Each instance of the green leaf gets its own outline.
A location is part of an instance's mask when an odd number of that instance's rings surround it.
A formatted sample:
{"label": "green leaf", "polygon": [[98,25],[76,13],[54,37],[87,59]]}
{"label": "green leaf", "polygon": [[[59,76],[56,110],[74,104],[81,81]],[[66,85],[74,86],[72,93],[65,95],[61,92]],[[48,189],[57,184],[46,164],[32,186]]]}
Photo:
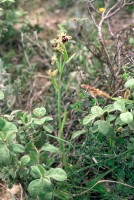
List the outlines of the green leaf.
{"label": "green leaf", "polygon": [[53,131],[53,127],[49,124],[45,125],[43,127],[48,133],[52,133]]}
{"label": "green leaf", "polygon": [[116,119],[116,116],[114,115],[108,115],[106,119],[106,121],[111,122]]}
{"label": "green leaf", "polygon": [[0,131],[0,140],[4,140],[4,133]]}
{"label": "green leaf", "polygon": [[16,138],[16,134],[13,132],[8,132],[5,138],[5,140],[9,142],[14,142],[12,141]]}
{"label": "green leaf", "polygon": [[126,89],[127,88],[131,88],[134,87],[134,78],[131,79],[129,79],[125,84]]}
{"label": "green leaf", "polygon": [[25,147],[19,144],[12,144],[13,151],[16,153],[24,153],[25,151]]}
{"label": "green leaf", "polygon": [[130,130],[134,131],[134,123],[132,122],[128,124],[129,128],[130,128]]}
{"label": "green leaf", "polygon": [[75,52],[67,61],[66,64],[70,62],[76,54]]}
{"label": "green leaf", "polygon": [[43,166],[42,166],[38,164],[37,166],[40,172],[43,176],[46,174],[46,171]]}
{"label": "green leaf", "polygon": [[28,155],[26,155],[22,157],[21,160],[21,165],[25,166],[26,165],[30,162],[30,156]]}
{"label": "green leaf", "polygon": [[46,143],[41,149],[40,151],[47,151],[53,153],[58,153],[59,151],[60,150],[56,147],[48,143]]}
{"label": "green leaf", "polygon": [[54,120],[52,119],[54,118],[47,116],[45,116],[44,118],[46,123],[47,122]]}
{"label": "green leaf", "polygon": [[25,150],[28,154],[30,151],[35,151],[35,147],[36,148],[33,142],[34,141],[30,141],[26,144],[25,149]]}
{"label": "green leaf", "polygon": [[115,103],[113,104],[115,109],[121,111],[121,112],[125,112],[126,111],[125,107],[125,103],[119,100],[115,101],[117,102],[113,102]]}
{"label": "green leaf", "polygon": [[39,118],[34,118],[34,123],[37,125],[43,125],[45,121],[45,119],[44,118],[38,119]]}
{"label": "green leaf", "polygon": [[1,0],[0,4],[1,3],[10,2],[14,3],[16,1],[12,0]]}
{"label": "green leaf", "polygon": [[106,112],[109,112],[107,113],[114,111],[115,109],[113,105],[114,104],[110,104],[110,105],[105,106],[103,110],[104,114]]}
{"label": "green leaf", "polygon": [[51,77],[51,81],[54,87],[58,92],[59,89],[57,83],[55,79],[55,77]]}
{"label": "green leaf", "polygon": [[[119,98],[112,98],[112,100],[117,101],[119,101],[126,104],[132,104],[133,102],[133,100],[123,99],[125,98],[121,98],[117,97]],[[114,110],[115,110],[115,109],[114,108]]]}
{"label": "green leaf", "polygon": [[42,200],[43,196],[44,196],[44,200],[51,200],[52,196],[51,191],[52,193],[52,188],[51,181],[47,179],[43,178],[38,179],[34,180],[31,182],[30,183],[28,187],[28,191],[32,198],[33,197],[41,197]]}
{"label": "green leaf", "polygon": [[46,193],[44,197],[44,193],[43,195],[40,195],[40,200],[51,200],[53,195],[52,196],[52,192],[48,193]]}
{"label": "green leaf", "polygon": [[104,113],[102,108],[98,106],[93,106],[91,109],[91,113],[94,115],[99,116],[103,115],[103,113]]}
{"label": "green leaf", "polygon": [[63,52],[63,56],[66,63],[69,59],[68,56],[68,52],[66,50]]}
{"label": "green leaf", "polygon": [[18,131],[16,125],[10,122],[5,121],[6,123],[4,127],[2,129],[3,132],[7,134],[10,132],[17,132]]}
{"label": "green leaf", "polygon": [[106,121],[100,120],[98,127],[99,132],[100,132],[106,135],[106,133],[107,135],[110,129],[110,126],[108,122]]}
{"label": "green leaf", "polygon": [[35,178],[41,178],[42,176],[42,174],[38,166],[31,166],[31,175]]}
{"label": "green leaf", "polygon": [[0,100],[3,100],[4,98],[4,94],[2,90],[0,90]]}
{"label": "green leaf", "polygon": [[49,177],[58,181],[65,181],[67,179],[67,175],[65,171],[63,169],[59,168],[51,168],[48,173],[48,175]]}
{"label": "green leaf", "polygon": [[126,113],[121,113],[120,116],[121,121],[124,123],[128,124],[132,122],[133,121],[133,117],[132,113],[128,112],[124,112]]}
{"label": "green leaf", "polygon": [[46,113],[46,109],[43,107],[39,108],[37,108],[33,110],[34,115],[37,117],[43,117]]}
{"label": "green leaf", "polygon": [[10,152],[6,145],[0,142],[0,164],[8,164],[10,160]]}
{"label": "green leaf", "polygon": [[76,138],[77,137],[78,137],[86,132],[85,130],[81,130],[74,132],[72,135],[71,140]]}
{"label": "green leaf", "polygon": [[84,118],[83,121],[83,125],[85,125],[89,124],[92,120],[96,118],[96,115],[90,114]]}
{"label": "green leaf", "polygon": [[93,127],[90,127],[89,131],[90,129],[90,133],[94,133],[98,132],[98,125],[95,125],[95,122]]}
{"label": "green leaf", "polygon": [[6,123],[6,121],[4,119],[0,118],[0,130],[2,130]]}
{"label": "green leaf", "polygon": [[134,45],[134,38],[130,37],[132,38],[129,38],[129,44],[130,44]]}

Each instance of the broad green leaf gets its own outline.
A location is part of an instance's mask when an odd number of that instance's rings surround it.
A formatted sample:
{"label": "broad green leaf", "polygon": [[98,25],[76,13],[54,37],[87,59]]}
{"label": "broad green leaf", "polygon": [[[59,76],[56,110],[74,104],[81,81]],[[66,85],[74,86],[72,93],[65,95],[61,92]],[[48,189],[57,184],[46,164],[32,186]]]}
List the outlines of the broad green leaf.
{"label": "broad green leaf", "polygon": [[41,178],[42,176],[42,174],[38,166],[31,166],[31,175],[35,178]]}
{"label": "broad green leaf", "polygon": [[42,147],[47,141],[47,137],[46,133],[42,130],[42,132],[40,132],[36,138],[36,142],[35,140],[34,145],[38,148]]}
{"label": "broad green leaf", "polygon": [[25,150],[28,154],[30,151],[35,151],[35,147],[36,148],[33,142],[34,141],[30,141],[26,144],[25,149]]}
{"label": "broad green leaf", "polygon": [[53,131],[53,127],[49,124],[45,125],[43,127],[48,133],[52,133]]}
{"label": "broad green leaf", "polygon": [[0,142],[0,164],[8,164],[10,159],[10,152],[6,145]]}
{"label": "broad green leaf", "polygon": [[4,126],[5,126],[6,122],[4,119],[0,118],[0,129],[1,131]]}
{"label": "broad green leaf", "polygon": [[52,119],[54,118],[47,116],[45,116],[44,118],[46,123],[47,122],[54,120]]}
{"label": "broad green leaf", "polygon": [[12,141],[16,138],[16,134],[13,132],[8,132],[5,138],[5,140],[9,142],[14,142]]}
{"label": "broad green leaf", "polygon": [[104,113],[107,112],[109,113],[110,112],[114,111],[115,109],[113,105],[114,104],[112,104],[105,106],[103,109]]}
{"label": "broad green leaf", "polygon": [[43,125],[45,121],[45,119],[44,118],[38,119],[39,118],[34,118],[34,123],[37,125]]}
{"label": "broad green leaf", "polygon": [[96,115],[90,114],[86,116],[83,120],[83,125],[85,125],[89,124],[92,120],[96,118]]}
{"label": "broad green leaf", "polygon": [[29,153],[31,161],[29,162],[33,163],[37,163],[38,162],[38,158],[37,153],[36,151],[30,151]]}
{"label": "broad green leaf", "polygon": [[125,112],[126,111],[125,107],[125,103],[119,100],[118,99],[115,103],[114,101],[114,107],[117,111],[118,110],[122,112]]}
{"label": "broad green leaf", "polygon": [[12,0],[1,0],[0,4],[1,3],[10,2],[14,3],[16,1]]}
{"label": "broad green leaf", "polygon": [[116,119],[116,116],[114,115],[108,115],[106,119],[106,121],[111,122]]}
{"label": "broad green leaf", "polygon": [[4,140],[4,133],[0,131],[0,140]]}
{"label": "broad green leaf", "polygon": [[100,132],[106,135],[106,133],[107,135],[110,129],[110,126],[108,122],[106,121],[100,120],[100,122],[98,126],[98,128],[99,132]]}
{"label": "broad green leaf", "polygon": [[72,135],[71,140],[76,138],[77,137],[78,137],[86,132],[85,130],[81,130],[74,132]]}
{"label": "broad green leaf", "polygon": [[34,115],[37,117],[43,117],[46,113],[46,109],[43,107],[39,108],[37,108],[33,110]]}
{"label": "broad green leaf", "polygon": [[7,122],[6,123],[4,127],[2,129],[3,132],[7,134],[10,132],[17,132],[18,131],[16,125],[10,122],[5,121]]}
{"label": "broad green leaf", "polygon": [[43,146],[42,147],[40,151],[47,151],[53,153],[58,153],[59,151],[60,150],[56,147],[48,143],[47,143]]}
{"label": "broad green leaf", "polygon": [[[132,104],[133,102],[133,100],[123,99],[125,98],[121,98],[117,97],[119,98],[112,98],[112,100],[117,101],[119,101],[126,104]],[[114,108],[114,110],[115,110],[115,109]]]}
{"label": "broad green leaf", "polygon": [[25,151],[25,147],[19,144],[12,144],[13,151],[16,153],[24,153]]}
{"label": "broad green leaf", "polygon": [[4,94],[2,90],[0,90],[0,100],[3,100],[4,98]]}
{"label": "broad green leaf", "polygon": [[130,130],[134,131],[134,122],[132,122],[128,124],[129,128],[130,128]]}
{"label": "broad green leaf", "polygon": [[98,132],[98,125],[95,125],[95,122],[93,127],[90,127],[89,131],[90,129],[90,133],[94,133]]}
{"label": "broad green leaf", "polygon": [[38,164],[37,166],[40,171],[40,173],[44,176],[46,173],[46,171],[43,166],[42,166]]}
{"label": "broad green leaf", "polygon": [[55,158],[54,157],[50,157],[52,158],[47,159],[46,166],[50,168],[55,162]]}
{"label": "broad green leaf", "polygon": [[129,40],[129,44],[130,44],[134,45],[134,38],[130,37]]}
{"label": "broad green leaf", "polygon": [[121,125],[123,123],[121,119],[119,118],[121,117],[117,117],[117,120],[116,118],[115,123],[116,127],[117,125]]}
{"label": "broad green leaf", "polygon": [[[52,193],[52,188],[51,181],[47,179],[43,178],[41,178],[39,179],[34,180],[31,182],[30,183],[28,187],[28,191],[32,198],[33,197],[41,197],[41,199],[42,199],[44,195],[44,200],[51,200],[50,195],[51,191]],[[45,197],[48,196],[48,198]]]}
{"label": "broad green leaf", "polygon": [[65,181],[67,179],[67,175],[65,171],[63,169],[59,168],[51,168],[48,173],[48,175],[49,177],[58,181]]}
{"label": "broad green leaf", "polygon": [[126,89],[127,88],[131,88],[134,87],[134,78],[131,79],[129,79],[125,84]]}
{"label": "broad green leaf", "polygon": [[94,115],[99,116],[103,115],[103,113],[104,113],[102,108],[98,106],[93,106],[91,109],[91,113]]}
{"label": "broad green leaf", "polygon": [[21,165],[25,166],[26,165],[30,162],[30,156],[28,155],[26,155],[22,157],[21,160]]}
{"label": "broad green leaf", "polygon": [[40,198],[40,200],[51,200],[53,195],[51,191],[50,193],[45,193],[45,195],[43,194],[39,196]]}
{"label": "broad green leaf", "polygon": [[132,113],[128,112],[124,112],[126,113],[121,113],[120,116],[121,121],[124,123],[128,124],[132,122],[133,121],[133,117]]}

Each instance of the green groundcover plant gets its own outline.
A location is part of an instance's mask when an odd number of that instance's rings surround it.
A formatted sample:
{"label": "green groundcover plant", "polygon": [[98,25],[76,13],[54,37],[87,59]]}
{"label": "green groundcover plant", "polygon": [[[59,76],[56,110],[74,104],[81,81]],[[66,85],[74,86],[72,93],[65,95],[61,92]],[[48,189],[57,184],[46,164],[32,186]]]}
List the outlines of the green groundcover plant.
{"label": "green groundcover plant", "polygon": [[[53,119],[46,115],[46,110],[44,107],[33,109],[33,114],[29,115],[28,113],[24,113],[18,110],[14,111],[9,115],[1,115],[0,120],[0,173],[0,177],[4,180],[9,180],[9,188],[16,182],[21,183],[25,190],[27,194],[24,194],[31,199],[38,199],[47,200],[52,199],[53,187],[53,180],[60,181],[64,181],[67,179],[67,175],[65,171],[59,167],[53,168],[51,166],[55,159],[55,155],[59,154],[59,149],[48,142],[47,138],[47,134],[50,134],[53,130],[52,126],[48,123]],[[1,100],[5,97],[2,91],[0,91],[0,98]]]}

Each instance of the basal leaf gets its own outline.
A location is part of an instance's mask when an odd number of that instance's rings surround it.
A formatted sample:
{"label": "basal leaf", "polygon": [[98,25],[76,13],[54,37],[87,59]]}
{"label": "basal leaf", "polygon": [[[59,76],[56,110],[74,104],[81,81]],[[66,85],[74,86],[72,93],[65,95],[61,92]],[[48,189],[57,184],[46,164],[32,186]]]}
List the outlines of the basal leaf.
{"label": "basal leaf", "polygon": [[131,79],[129,79],[125,84],[126,89],[127,88],[131,88],[134,87],[134,78]]}
{"label": "basal leaf", "polygon": [[114,101],[114,107],[117,111],[118,110],[122,112],[125,112],[126,111],[125,107],[125,103],[119,100],[118,99],[115,103]]}
{"label": "basal leaf", "polygon": [[[52,192],[52,188],[51,181],[45,178],[42,178],[34,180],[31,182],[30,183],[28,187],[28,191],[32,198],[33,197],[41,197],[41,199],[42,199],[44,195],[44,199],[45,200],[51,200],[50,196],[53,197],[49,194]],[[48,198],[45,197],[46,196],[48,196]]]}
{"label": "basal leaf", "polygon": [[89,124],[92,120],[96,118],[96,115],[90,114],[86,116],[83,120],[83,125],[85,125]]}
{"label": "basal leaf", "polygon": [[86,132],[85,130],[81,130],[74,132],[72,135],[71,140],[76,138],[77,137],[78,137]]}
{"label": "basal leaf", "polygon": [[56,147],[48,143],[47,143],[43,146],[42,147],[40,151],[47,151],[53,153],[58,153],[59,151],[60,150]]}
{"label": "basal leaf", "polygon": [[34,115],[37,117],[43,117],[46,113],[46,109],[43,107],[39,108],[37,108],[33,110]]}
{"label": "basal leaf", "polygon": [[67,179],[67,175],[65,171],[63,169],[59,168],[51,168],[48,173],[48,175],[49,177],[58,181],[65,181]]}
{"label": "basal leaf", "polygon": [[98,106],[93,106],[91,109],[91,113],[94,115],[99,116],[103,115],[103,113],[104,113],[102,108]]}
{"label": "basal leaf", "polygon": [[110,126],[108,122],[106,121],[100,120],[100,122],[98,126],[98,128],[99,132],[100,132],[106,135],[106,133],[107,135],[110,129]]}
{"label": "basal leaf", "polygon": [[124,112],[126,113],[121,113],[120,116],[121,121],[124,123],[128,124],[132,122],[133,122],[133,117],[132,113],[128,112]]}

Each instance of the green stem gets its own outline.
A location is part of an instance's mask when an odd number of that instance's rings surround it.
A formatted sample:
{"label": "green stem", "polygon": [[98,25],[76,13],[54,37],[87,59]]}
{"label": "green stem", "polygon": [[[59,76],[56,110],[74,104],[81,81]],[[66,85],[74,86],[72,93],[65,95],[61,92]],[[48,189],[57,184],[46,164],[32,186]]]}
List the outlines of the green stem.
{"label": "green stem", "polygon": [[59,141],[59,146],[61,154],[61,158],[63,167],[67,168],[65,154],[64,143],[63,138],[64,140],[63,131],[63,130],[66,118],[65,116],[67,115],[65,114],[62,122],[61,113],[61,84],[62,70],[59,76],[58,83],[58,127],[59,131],[58,135]]}
{"label": "green stem", "polygon": [[60,131],[61,125],[61,85],[60,87],[61,79],[61,74],[59,75],[58,86],[58,127]]}

